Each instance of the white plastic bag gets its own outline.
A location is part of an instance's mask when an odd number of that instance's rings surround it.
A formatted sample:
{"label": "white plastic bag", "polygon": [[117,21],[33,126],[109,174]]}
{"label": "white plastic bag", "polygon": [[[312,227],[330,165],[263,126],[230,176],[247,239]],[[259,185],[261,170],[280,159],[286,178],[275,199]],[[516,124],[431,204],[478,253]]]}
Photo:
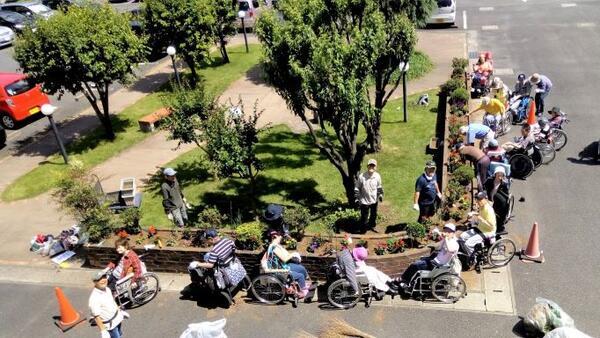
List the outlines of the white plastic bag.
{"label": "white plastic bag", "polygon": [[211,322],[207,322],[195,323],[189,324],[187,329],[181,334],[180,338],[228,338],[224,332],[224,328],[226,323],[226,319],[224,318],[217,321]]}
{"label": "white plastic bag", "polygon": [[538,297],[535,304],[526,315],[523,321],[526,328],[532,331],[538,331],[544,333],[544,334],[549,332],[556,328],[565,327],[573,328],[575,327],[573,319],[565,312],[560,307],[560,306],[552,301],[539,297]]}
{"label": "white plastic bag", "polygon": [[592,338],[592,337],[580,331],[575,328],[567,327],[560,327],[553,330],[545,335],[544,338]]}

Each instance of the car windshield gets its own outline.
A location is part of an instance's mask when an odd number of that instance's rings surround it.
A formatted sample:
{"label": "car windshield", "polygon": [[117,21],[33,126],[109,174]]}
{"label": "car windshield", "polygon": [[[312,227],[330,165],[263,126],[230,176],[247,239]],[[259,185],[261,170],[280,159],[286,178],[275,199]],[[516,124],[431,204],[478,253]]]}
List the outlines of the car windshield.
{"label": "car windshield", "polygon": [[239,2],[239,10],[244,11],[248,11],[249,9],[249,3],[247,2]]}
{"label": "car windshield", "polygon": [[452,6],[452,0],[437,0],[437,4],[438,8],[448,7]]}
{"label": "car windshield", "polygon": [[41,4],[33,4],[35,5],[28,6],[28,8],[37,14],[44,14],[51,11],[48,7]]}
{"label": "car windshield", "polygon": [[23,21],[24,17],[18,13],[2,12],[1,14],[0,12],[0,17],[5,20],[11,23],[19,23]]}
{"label": "car windshield", "polygon": [[35,83],[31,83],[26,79],[21,79],[6,86],[5,90],[9,96],[14,96],[26,92],[35,87]]}

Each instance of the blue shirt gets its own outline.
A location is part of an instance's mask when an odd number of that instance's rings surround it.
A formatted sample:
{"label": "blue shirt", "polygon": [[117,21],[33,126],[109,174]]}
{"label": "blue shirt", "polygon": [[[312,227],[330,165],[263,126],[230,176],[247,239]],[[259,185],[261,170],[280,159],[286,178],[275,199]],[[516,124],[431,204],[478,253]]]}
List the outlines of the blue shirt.
{"label": "blue shirt", "polygon": [[537,89],[543,90],[544,93],[546,93],[550,91],[552,87],[552,83],[548,77],[544,75],[540,75],[540,83],[539,81],[536,85]]}
{"label": "blue shirt", "polygon": [[489,127],[482,124],[476,123],[471,123],[468,127],[466,143],[471,144],[475,142],[475,139],[483,139],[491,130]]}
{"label": "blue shirt", "polygon": [[437,191],[435,185],[437,181],[435,173],[430,181],[426,176],[424,172],[417,180],[415,187],[415,191],[420,193],[419,195],[418,204],[429,205],[434,203],[437,195]]}

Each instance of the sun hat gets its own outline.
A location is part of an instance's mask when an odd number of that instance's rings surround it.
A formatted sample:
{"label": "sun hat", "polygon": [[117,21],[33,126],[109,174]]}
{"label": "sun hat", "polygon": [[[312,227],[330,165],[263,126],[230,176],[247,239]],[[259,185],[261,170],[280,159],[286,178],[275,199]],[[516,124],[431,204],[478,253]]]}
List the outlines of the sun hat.
{"label": "sun hat", "polygon": [[468,131],[468,126],[461,126],[459,130],[461,134],[466,134]]}
{"label": "sun hat", "polygon": [[555,106],[548,112],[551,113],[559,113],[561,112],[560,107]]}
{"label": "sun hat", "polygon": [[100,270],[102,271],[94,272],[92,275],[92,281],[96,282],[97,281],[101,280],[103,278],[107,277],[107,272],[104,270]]}
{"label": "sun hat", "polygon": [[486,105],[490,103],[491,99],[488,97],[483,97],[482,100],[482,104]]}
{"label": "sun hat", "polygon": [[207,229],[204,233],[204,237],[207,239],[213,238],[218,236],[218,233],[216,229],[212,228],[211,229]]}
{"label": "sun hat", "polygon": [[352,251],[352,255],[355,261],[364,261],[366,260],[368,256],[368,252],[366,248],[362,247],[355,247]]}
{"label": "sun hat", "polygon": [[537,84],[539,83],[541,79],[539,74],[537,73],[535,73],[531,75],[530,79],[529,79],[532,84]]}
{"label": "sun hat", "polygon": [[281,205],[275,204],[269,204],[263,214],[263,217],[268,221],[273,221],[278,219],[282,217],[283,212],[283,208]]}
{"label": "sun hat", "polygon": [[487,195],[486,193],[482,191],[483,192],[478,192],[475,197],[476,197],[477,200],[480,200],[487,199]]}
{"label": "sun hat", "polygon": [[456,226],[452,223],[448,223],[444,225],[443,229],[447,229],[452,231],[453,232],[457,231],[456,230]]}
{"label": "sun hat", "polygon": [[176,173],[176,171],[172,168],[169,167],[169,168],[164,169],[163,174],[166,176],[174,176]]}
{"label": "sun hat", "polygon": [[498,173],[502,173],[502,174],[506,175],[506,171],[505,168],[499,165],[500,166],[497,166],[494,170],[494,175]]}
{"label": "sun hat", "polygon": [[377,161],[374,159],[369,159],[368,161],[368,165],[373,165],[377,166]]}

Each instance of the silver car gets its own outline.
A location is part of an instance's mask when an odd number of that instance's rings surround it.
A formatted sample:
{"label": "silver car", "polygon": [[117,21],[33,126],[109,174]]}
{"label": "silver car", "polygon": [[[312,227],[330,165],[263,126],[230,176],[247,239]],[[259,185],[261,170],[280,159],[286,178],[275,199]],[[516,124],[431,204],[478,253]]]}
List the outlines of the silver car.
{"label": "silver car", "polygon": [[0,5],[0,10],[7,11],[15,12],[31,18],[38,17],[42,18],[47,19],[54,14],[54,11],[48,7],[38,2],[19,2],[15,3],[11,3]]}
{"label": "silver car", "polygon": [[14,42],[15,36],[15,34],[12,29],[8,28],[9,27],[0,26],[0,47],[2,47],[10,45]]}

